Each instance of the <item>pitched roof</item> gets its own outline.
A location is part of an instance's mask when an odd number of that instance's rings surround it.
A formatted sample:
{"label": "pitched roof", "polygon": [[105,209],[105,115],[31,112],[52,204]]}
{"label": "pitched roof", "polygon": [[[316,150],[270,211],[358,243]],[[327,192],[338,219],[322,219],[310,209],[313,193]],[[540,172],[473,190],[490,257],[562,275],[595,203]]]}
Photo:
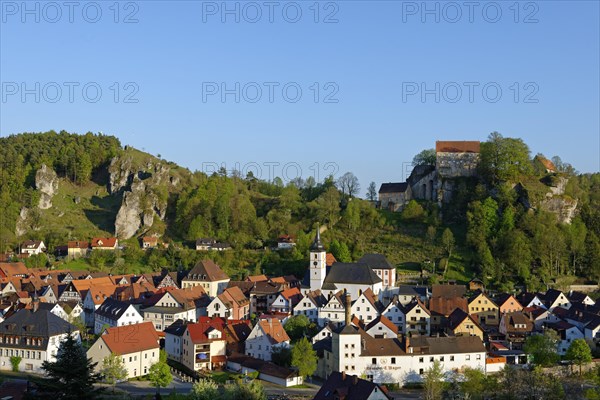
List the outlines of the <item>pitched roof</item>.
{"label": "pitched roof", "polygon": [[221,301],[226,305],[235,303],[239,307],[243,307],[249,304],[251,302],[238,287],[232,287],[224,290],[222,294],[218,296]]}
{"label": "pitched roof", "polygon": [[42,245],[43,243],[43,241],[35,240],[27,240],[22,243],[22,248],[27,249],[36,249]]}
{"label": "pitched roof", "polygon": [[0,263],[0,269],[6,277],[10,278],[14,276],[23,275],[29,275],[29,270],[23,262],[15,262],[13,263]]}
{"label": "pitched roof", "polygon": [[[509,319],[506,324],[506,328],[507,332],[512,333],[524,333],[533,331],[534,326],[533,322],[522,312],[512,312],[507,314],[502,317]],[[518,327],[517,329],[516,325],[525,325],[525,328]]]}
{"label": "pitched roof", "polygon": [[462,297],[447,298],[439,297],[434,297],[430,299],[429,310],[433,316],[434,315],[449,316],[455,309],[459,308],[464,311],[468,311],[468,306],[467,299]]}
{"label": "pitched roof", "polygon": [[409,186],[407,182],[402,182],[398,183],[383,183],[380,188],[379,191],[380,194],[385,193],[403,193],[407,190]]}
{"label": "pitched roof", "polygon": [[317,290],[306,293],[305,298],[312,302],[315,306],[319,308],[322,307],[327,304],[327,299],[322,293],[320,290]]}
{"label": "pitched roof", "polygon": [[[187,325],[187,329],[190,335],[192,342],[196,344],[201,343],[205,343],[211,340],[208,336],[211,331],[217,330],[223,333],[223,329],[226,323],[225,320],[219,317],[210,318],[208,317],[200,317],[196,323],[192,323]],[[218,340],[226,340],[223,336]]]}
{"label": "pitched roof", "polygon": [[588,296],[587,294],[579,291],[571,291],[568,296],[567,296],[570,302],[575,303],[582,303]]}
{"label": "pitched roof", "polygon": [[78,329],[68,322],[53,314],[46,308],[35,311],[24,309],[18,311],[13,314],[0,323],[0,334],[6,334],[32,336],[47,338],[51,336],[77,331]]}
{"label": "pitched roof", "polygon": [[500,307],[501,307],[506,303],[512,299],[516,302],[518,307],[523,308],[523,307],[513,295],[504,293],[503,293],[496,295],[496,304]]}
{"label": "pitched roof", "polygon": [[448,317],[448,326],[451,330],[455,330],[462,322],[468,319],[476,325],[479,329],[483,330],[479,325],[476,320],[476,319],[471,317],[468,313],[458,308],[457,307]]}
{"label": "pitched roof", "polygon": [[113,298],[108,298],[104,300],[104,301],[95,312],[97,314],[105,317],[111,320],[117,320],[121,318],[125,312],[131,305],[131,304],[124,302],[112,299]]}
{"label": "pitched roof", "polygon": [[389,329],[396,333],[398,333],[398,326],[397,326],[385,316],[379,316],[365,327],[365,330],[368,331],[375,326],[380,323],[381,323]]}
{"label": "pitched roof", "polygon": [[547,305],[552,305],[562,294],[563,296],[563,292],[555,289],[550,289],[543,295],[543,300],[546,304]]}
{"label": "pitched roof", "polygon": [[188,280],[193,280],[213,282],[220,281],[229,280],[229,278],[222,270],[218,265],[211,260],[206,259],[198,262],[189,272],[185,279]]}
{"label": "pitched roof", "polygon": [[93,238],[91,243],[91,247],[93,248],[100,247],[107,248],[111,248],[116,247],[117,242],[117,238],[113,237],[109,238]]}
{"label": "pitched roof", "polygon": [[385,269],[390,270],[395,268],[384,255],[380,254],[366,254],[357,262],[368,264],[371,268],[376,269]]}
{"label": "pitched roof", "polygon": [[350,284],[362,284],[371,285],[382,282],[381,278],[366,264],[362,263],[342,263],[338,262],[333,264],[324,281],[324,285],[327,284],[343,283]]}
{"label": "pitched roof", "polygon": [[326,265],[329,266],[333,265],[337,261],[335,257],[332,253],[327,253],[326,256]]}
{"label": "pitched roof", "polygon": [[112,352],[121,355],[154,349],[159,349],[159,335],[152,322],[145,322],[138,324],[107,328],[101,338],[110,350]]}
{"label": "pitched roof", "polygon": [[294,307],[302,298],[303,297],[299,288],[294,287],[283,291],[281,294],[285,299],[291,302]]}
{"label": "pitched roof", "polygon": [[486,350],[484,345],[480,338],[475,336],[435,337],[418,336],[410,339],[410,346],[420,351],[413,352],[416,354],[420,353],[425,354],[454,354],[478,352],[485,352]]}
{"label": "pitched roof", "polygon": [[451,153],[480,153],[480,141],[436,141],[436,153],[444,152]]}
{"label": "pitched roof", "polygon": [[251,322],[248,320],[228,320],[224,328],[225,334],[227,342],[231,344],[243,342],[247,339],[250,334],[252,330]]}
{"label": "pitched roof", "polygon": [[381,392],[389,400],[393,399],[376,384],[367,380],[361,379],[357,376],[351,376],[344,373],[337,372],[333,372],[323,384],[313,400],[368,400],[373,392]]}
{"label": "pitched roof", "polygon": [[272,344],[277,344],[290,341],[289,337],[280,321],[277,319],[260,319],[258,324],[263,332],[268,338]]}
{"label": "pitched roof", "polygon": [[90,243],[86,241],[68,241],[67,247],[70,249],[87,249],[90,247]]}
{"label": "pitched roof", "polygon": [[257,275],[255,276],[248,276],[246,279],[246,281],[251,282],[260,282],[267,281],[270,279],[265,275]]}
{"label": "pitched roof", "polygon": [[466,287],[463,285],[435,284],[437,285],[432,285],[432,297],[439,297],[448,298],[463,297],[466,292]]}

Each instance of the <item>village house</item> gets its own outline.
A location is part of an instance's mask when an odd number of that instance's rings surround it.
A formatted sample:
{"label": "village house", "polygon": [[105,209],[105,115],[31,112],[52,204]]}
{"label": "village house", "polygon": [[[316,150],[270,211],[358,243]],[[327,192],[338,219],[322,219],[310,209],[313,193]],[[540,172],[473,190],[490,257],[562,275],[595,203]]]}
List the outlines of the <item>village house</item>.
{"label": "village house", "polygon": [[96,373],[102,368],[104,359],[111,355],[111,353],[121,357],[129,379],[147,375],[151,366],[159,361],[160,353],[159,336],[151,323],[139,323],[141,324],[114,327],[108,328],[104,332],[89,349],[87,352],[87,357],[92,359],[93,362],[98,363],[96,367]]}
{"label": "village house", "polygon": [[289,250],[293,249],[296,245],[294,238],[290,235],[281,235],[277,240],[277,249],[280,250]]}
{"label": "village house", "polygon": [[303,297],[301,293],[300,289],[294,287],[283,291],[278,295],[271,305],[271,312],[280,313],[292,313],[296,305],[300,302]]}
{"label": "village house", "polygon": [[557,334],[560,341],[557,346],[558,354],[564,356],[573,341],[579,339],[583,339],[585,338],[583,333],[580,329],[573,325],[565,321],[560,321],[553,323],[547,323],[544,325],[545,329],[549,329],[554,330]]}
{"label": "village house", "polygon": [[367,324],[376,319],[380,314],[380,305],[376,297],[370,288],[360,294],[357,300],[353,302],[352,307],[352,314],[358,318],[361,321]]}
{"label": "village house", "polygon": [[264,320],[260,320],[254,327],[246,341],[245,352],[246,355],[266,361],[271,361],[271,354],[274,349],[280,347],[290,347],[290,339],[279,320],[275,319],[266,319]]}
{"label": "village house", "polygon": [[332,323],[337,326],[344,321],[345,309],[345,294],[343,290],[339,291],[333,295],[330,295],[329,299],[325,305],[320,311],[319,318],[319,325],[323,326],[329,323]]}
{"label": "village house", "polygon": [[484,330],[474,318],[463,310],[457,308],[452,312],[448,318],[447,332],[455,336],[478,336],[483,342],[484,338]]}
{"label": "village house", "polygon": [[523,312],[519,311],[515,312],[510,312],[502,315],[499,326],[499,332],[506,336],[506,340],[510,342],[512,346],[512,349],[521,350],[528,336],[531,335],[534,329],[534,324]]}
{"label": "village house", "polygon": [[157,248],[158,246],[158,237],[154,236],[146,236],[142,238],[142,249],[147,250],[145,249],[150,249]]}
{"label": "village house", "polygon": [[387,306],[391,301],[398,301],[401,305],[406,305],[411,302],[414,298],[418,298],[425,303],[429,300],[429,291],[427,287],[421,286],[400,285],[396,287],[389,287],[380,292],[379,297],[382,303]]}
{"label": "village house", "polygon": [[200,317],[197,323],[188,323],[181,338],[181,363],[192,371],[211,370],[224,366],[226,362],[226,348],[227,342],[223,330],[225,323],[224,319],[216,318]]}
{"label": "village house", "polygon": [[90,286],[85,295],[83,300],[84,320],[87,326],[95,326],[95,312],[103,303],[107,298],[111,298],[115,293],[117,286],[111,282],[107,282]]}
{"label": "village house", "polygon": [[34,306],[31,310],[25,309],[19,310],[3,321],[0,325],[0,370],[11,370],[12,366],[10,360],[14,355],[22,358],[19,367],[19,371],[34,373],[43,373],[42,366],[44,361],[52,362],[56,361],[56,355],[61,343],[70,333],[79,343],[80,339],[79,332],[76,327],[45,309],[39,309],[34,301]]}
{"label": "village house", "polygon": [[481,279],[477,278],[474,278],[469,281],[468,285],[469,291],[474,292],[479,291],[483,292],[485,291],[485,287],[484,283]]}
{"label": "village house", "polygon": [[36,255],[38,255],[44,253],[47,249],[43,241],[31,240],[27,240],[22,243],[21,248],[21,254]]}
{"label": "village house", "polygon": [[138,324],[143,322],[143,318],[133,305],[109,298],[107,298],[95,312],[94,334],[99,335],[107,327],[115,327]]}
{"label": "village house", "polygon": [[82,257],[88,257],[91,247],[89,242],[85,241],[69,241],[67,245],[67,257],[70,259],[74,259]]}
{"label": "village house", "polygon": [[504,314],[509,313],[521,312],[523,310],[523,306],[519,302],[513,295],[509,294],[500,294],[496,296],[495,303],[497,304],[500,315]]}
{"label": "village house", "polygon": [[412,302],[403,307],[404,321],[404,325],[402,331],[402,333],[406,334],[430,335],[431,331],[431,313],[419,299],[415,298]]}
{"label": "village house", "polygon": [[105,251],[113,251],[118,249],[118,238],[110,237],[112,238],[92,238],[91,245],[92,251],[96,250]]}
{"label": "village house", "polygon": [[224,290],[221,294],[214,298],[207,308],[207,315],[210,317],[220,317],[224,319],[232,319],[237,320],[248,319],[250,314],[250,301],[238,287],[232,287]]}
{"label": "village house", "polygon": [[577,291],[570,291],[568,295],[568,299],[571,304],[581,304],[590,306],[594,306],[596,302],[588,295],[585,293]]}
{"label": "village house", "polygon": [[262,281],[252,283],[249,295],[251,303],[250,308],[250,312],[256,314],[260,314],[269,312],[273,303],[282,291],[286,289],[284,284],[268,281],[266,282]]}
{"label": "village house", "polygon": [[499,323],[499,308],[491,298],[485,292],[477,291],[468,299],[468,314],[476,318],[479,324],[497,326]]}
{"label": "village house", "polygon": [[362,258],[358,260],[358,263],[363,263],[369,265],[377,275],[382,281],[383,288],[394,287],[396,283],[396,267],[391,264],[384,255],[380,254],[365,254]]}
{"label": "village house", "polygon": [[[398,328],[400,333],[405,333],[405,322],[404,305],[398,300],[398,296],[395,296],[393,300],[385,307],[381,314],[394,323]],[[405,303],[409,304],[410,302]]]}
{"label": "village house", "polygon": [[468,302],[466,298],[462,297],[431,297],[429,304],[429,310],[431,314],[431,329],[432,333],[442,331],[447,324],[449,315],[456,309],[459,309],[468,312]]}
{"label": "village house", "polygon": [[348,375],[344,372],[333,372],[327,379],[313,399],[314,400],[392,400],[392,397],[380,386],[370,381],[359,378],[357,375]]}
{"label": "village house", "polygon": [[405,207],[412,198],[411,187],[407,182],[403,182],[399,183],[383,183],[379,190],[379,208],[395,212],[400,211]]}
{"label": "village house", "polygon": [[23,262],[13,262],[9,263],[0,263],[0,277],[9,278],[7,279],[16,278],[26,278],[30,272],[26,266]]}
{"label": "village house", "polygon": [[553,311],[557,307],[561,307],[567,309],[571,307],[571,303],[565,294],[558,290],[550,289],[543,295],[542,300],[544,304],[549,311]]}
{"label": "village house", "polygon": [[398,327],[394,324],[387,318],[384,316],[380,316],[364,327],[365,332],[371,336],[377,339],[389,339],[398,337]]}
{"label": "village house", "polygon": [[320,290],[315,291],[306,293],[302,299],[296,305],[293,310],[293,315],[305,315],[311,322],[319,324],[319,318],[320,310],[327,304],[327,299],[322,294]]}
{"label": "village house", "polygon": [[524,307],[522,308],[535,307],[541,307],[545,309],[546,307],[540,298],[537,293],[524,292],[524,293],[519,294],[517,297],[518,302]]}
{"label": "village house", "polygon": [[139,310],[143,317],[144,321],[151,322],[157,331],[162,331],[178,320],[189,321],[195,321],[201,314],[200,310],[204,297],[207,297],[201,285],[184,289],[170,288],[163,289],[145,301],[144,306]]}
{"label": "village house", "polygon": [[230,278],[224,273],[220,267],[211,260],[206,259],[199,262],[191,269],[187,275],[182,281],[181,287],[185,289],[186,288],[196,286],[202,286],[206,293],[212,298],[216,297],[220,294],[227,288]]}

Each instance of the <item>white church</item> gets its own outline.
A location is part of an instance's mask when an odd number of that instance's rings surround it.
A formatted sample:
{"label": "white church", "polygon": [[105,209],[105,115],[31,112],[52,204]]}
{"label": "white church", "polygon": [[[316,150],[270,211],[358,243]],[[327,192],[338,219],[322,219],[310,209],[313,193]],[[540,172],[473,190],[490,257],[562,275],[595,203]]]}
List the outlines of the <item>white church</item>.
{"label": "white church", "polygon": [[377,296],[383,289],[383,280],[379,275],[390,272],[387,267],[385,272],[374,269],[368,264],[363,262],[351,263],[346,263],[336,262],[328,268],[327,263],[327,254],[321,240],[320,229],[317,229],[316,237],[310,248],[310,265],[302,283],[301,291],[305,295],[309,292],[319,290],[327,299],[344,289],[353,299],[357,299],[365,290],[370,289]]}

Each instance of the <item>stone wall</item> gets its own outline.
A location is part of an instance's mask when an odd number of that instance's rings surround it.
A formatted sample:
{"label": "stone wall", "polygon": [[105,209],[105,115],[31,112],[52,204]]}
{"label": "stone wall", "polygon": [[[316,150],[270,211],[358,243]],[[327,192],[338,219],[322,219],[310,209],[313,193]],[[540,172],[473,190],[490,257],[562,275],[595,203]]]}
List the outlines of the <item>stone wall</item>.
{"label": "stone wall", "polygon": [[436,159],[436,169],[439,177],[443,179],[446,178],[471,177],[476,175],[477,171],[477,167],[479,160],[479,153],[448,153],[438,152]]}

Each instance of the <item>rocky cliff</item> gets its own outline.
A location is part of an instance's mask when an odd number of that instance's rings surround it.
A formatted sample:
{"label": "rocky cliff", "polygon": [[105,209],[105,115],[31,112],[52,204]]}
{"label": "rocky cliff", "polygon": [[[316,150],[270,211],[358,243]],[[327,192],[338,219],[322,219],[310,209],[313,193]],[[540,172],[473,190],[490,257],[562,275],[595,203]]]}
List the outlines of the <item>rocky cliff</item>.
{"label": "rocky cliff", "polygon": [[116,236],[121,239],[128,239],[136,235],[146,233],[154,227],[157,220],[165,221],[169,192],[178,187],[179,177],[172,173],[166,162],[159,160],[143,160],[136,159],[136,153],[126,152],[124,154],[113,159],[109,168],[109,177],[108,190],[112,194],[122,193],[123,197],[121,205],[116,217],[115,226]]}
{"label": "rocky cliff", "polygon": [[59,181],[56,172],[52,169],[43,164],[40,169],[36,172],[35,179],[35,187],[40,193],[40,197],[38,207],[39,208],[44,210],[52,207],[52,199],[58,190],[58,185]]}

